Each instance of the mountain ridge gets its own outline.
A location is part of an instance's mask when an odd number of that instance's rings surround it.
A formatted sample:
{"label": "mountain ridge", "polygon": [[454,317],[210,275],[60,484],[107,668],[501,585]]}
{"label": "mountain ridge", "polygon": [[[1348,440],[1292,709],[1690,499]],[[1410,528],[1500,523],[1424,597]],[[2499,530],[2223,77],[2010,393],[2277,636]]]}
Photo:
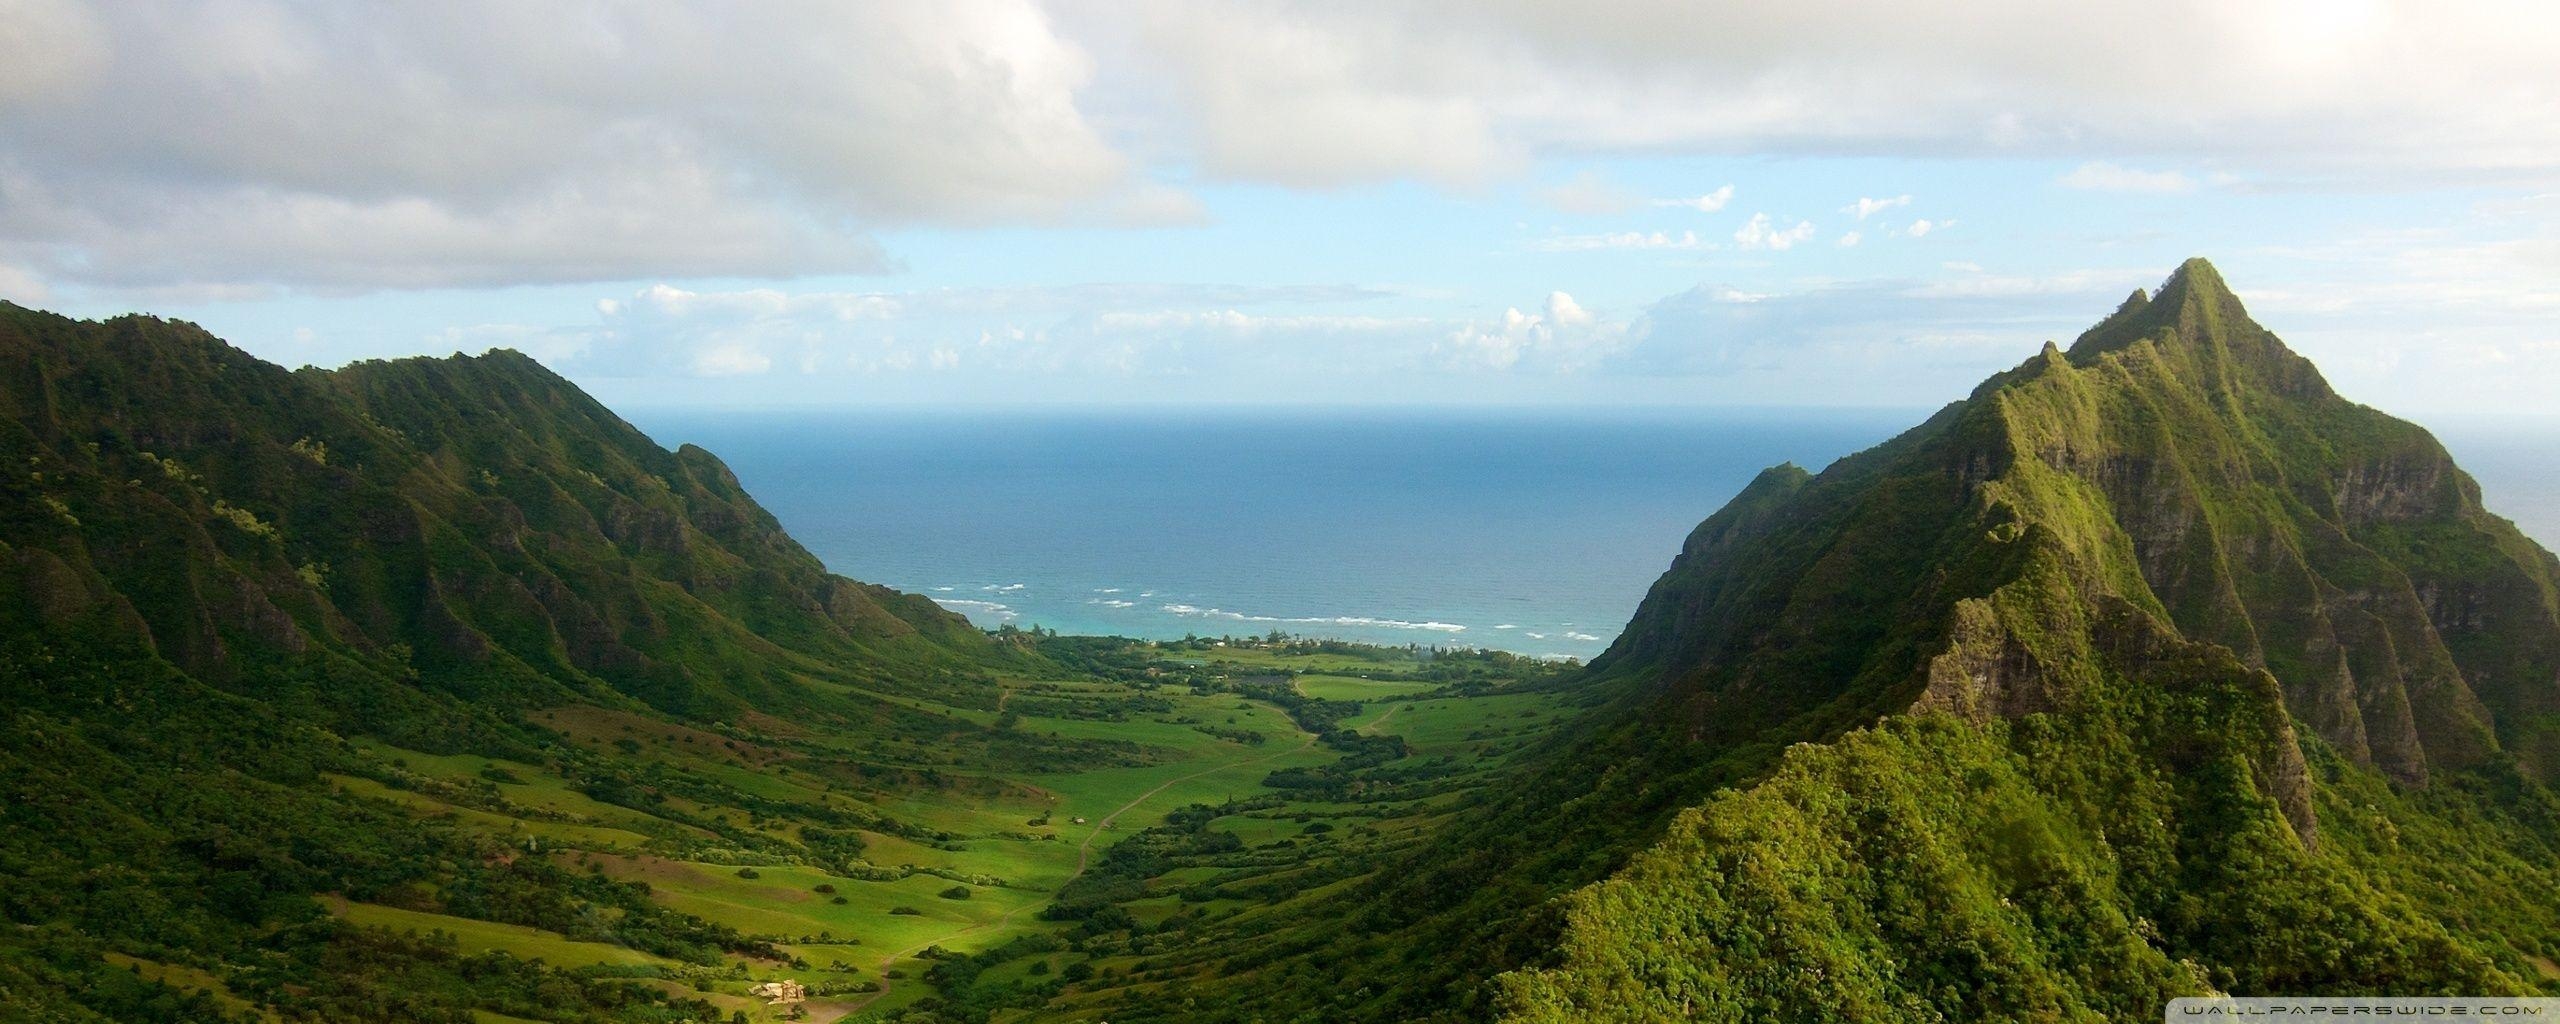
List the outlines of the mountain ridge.
{"label": "mountain ridge", "polygon": [[[18,468],[49,476],[42,488],[81,527],[15,546],[19,561],[43,560],[42,577],[79,576],[93,597],[125,605],[147,626],[141,639],[191,673],[228,675],[236,646],[271,648],[281,658],[308,655],[316,646],[376,676],[399,677],[387,653],[429,660],[494,689],[634,699],[690,716],[736,713],[748,700],[772,710],[826,701],[794,676],[883,686],[888,676],[864,665],[915,665],[920,685],[964,671],[971,661],[1012,657],[959,617],[913,595],[904,595],[830,574],[739,486],[718,458],[693,446],[664,450],[547,368],[518,353],[361,362],[336,370],[283,371],[230,347],[194,326],[133,317],[87,325],[13,307],[0,312]],[[184,563],[201,579],[173,581],[155,570]],[[112,526],[117,544],[91,545],[83,537]],[[39,481],[21,479],[22,500]]]}

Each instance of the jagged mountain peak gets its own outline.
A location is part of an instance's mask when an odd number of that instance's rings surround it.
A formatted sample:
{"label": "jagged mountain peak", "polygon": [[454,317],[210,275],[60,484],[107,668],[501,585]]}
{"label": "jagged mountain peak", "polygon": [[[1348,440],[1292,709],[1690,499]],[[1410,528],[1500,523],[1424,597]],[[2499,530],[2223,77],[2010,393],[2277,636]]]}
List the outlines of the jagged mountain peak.
{"label": "jagged mountain peak", "polygon": [[2133,351],[2147,343],[2169,369],[2188,375],[2221,391],[2255,386],[2290,398],[2334,398],[2334,393],[2314,366],[2254,319],[2214,265],[2201,257],[2184,261],[2153,293],[2136,290],[2111,315],[2082,334],[2068,349],[2067,358],[2074,366],[2092,366],[2113,353],[2137,359]]}

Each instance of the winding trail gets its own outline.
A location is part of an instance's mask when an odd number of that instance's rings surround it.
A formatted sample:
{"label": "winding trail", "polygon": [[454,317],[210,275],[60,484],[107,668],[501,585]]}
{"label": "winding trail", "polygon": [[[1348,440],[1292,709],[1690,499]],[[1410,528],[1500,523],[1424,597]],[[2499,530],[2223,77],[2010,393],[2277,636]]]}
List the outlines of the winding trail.
{"label": "winding trail", "polygon": [[[1295,747],[1259,756],[1221,764],[1166,781],[1140,795],[1096,821],[1078,848],[1078,861],[1075,869],[1061,886],[1072,882],[1086,872],[1089,866],[1091,848],[1096,839],[1120,817],[1173,786],[1207,776],[1273,760],[1310,749],[1320,739],[1315,733],[1302,733],[1303,741]],[[926,949],[978,931],[1009,926],[1021,913],[1040,905],[1035,903],[1016,907],[994,920],[975,924],[885,956],[879,963],[879,989],[845,1008],[834,1020],[840,1020],[862,1012],[891,992],[893,983],[886,973],[898,961]],[[1372,725],[1382,723],[1395,712],[1391,710]]]}

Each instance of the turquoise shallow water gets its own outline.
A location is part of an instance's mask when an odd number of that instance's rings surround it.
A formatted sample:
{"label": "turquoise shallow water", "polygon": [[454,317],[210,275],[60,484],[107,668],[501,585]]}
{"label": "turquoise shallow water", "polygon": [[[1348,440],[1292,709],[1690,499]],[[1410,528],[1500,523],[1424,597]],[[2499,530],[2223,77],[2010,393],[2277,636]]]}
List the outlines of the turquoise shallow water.
{"label": "turquoise shallow water", "polygon": [[[1790,460],[1814,469],[1924,419],[1921,410],[1588,413],[1271,411],[967,414],[641,412],[633,419],[662,443],[696,442],[720,455],[787,528],[837,572],[930,595],[985,626],[1038,624],[1068,632],[1163,637],[1286,632],[1395,644],[1457,644],[1584,659],[1604,650],[1690,530],[1766,466]],[[2560,531],[2560,430],[2479,423],[2442,432],[2499,510],[2548,542]]]}

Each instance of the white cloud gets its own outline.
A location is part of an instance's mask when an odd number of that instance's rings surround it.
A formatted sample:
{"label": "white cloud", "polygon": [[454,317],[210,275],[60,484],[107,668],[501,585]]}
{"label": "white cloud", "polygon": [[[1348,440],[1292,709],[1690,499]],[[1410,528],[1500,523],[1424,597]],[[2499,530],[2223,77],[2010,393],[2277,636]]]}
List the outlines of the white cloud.
{"label": "white cloud", "polygon": [[1569,293],[1557,291],[1550,294],[1547,309],[1549,322],[1561,327],[1567,327],[1587,325],[1594,322],[1594,316],[1578,304]]}
{"label": "white cloud", "polygon": [[412,195],[349,197],[255,187],[48,182],[13,174],[0,155],[0,239],[16,240],[48,277],[84,283],[126,287],[284,283],[327,290],[503,285],[619,278],[643,270],[674,276],[785,277],[817,272],[876,273],[894,265],[866,235],[829,230],[778,209],[735,202],[704,168],[679,162],[600,169],[585,180],[494,198],[474,209]]}
{"label": "white cloud", "polygon": [[[2560,7],[2530,0],[2467,3],[2050,5],[1998,0],[1948,11],[1909,6],[1756,0],[1720,6],[1714,32],[1666,31],[1697,19],[1679,0],[1572,7],[1522,0],[1464,4],[1010,0],[875,4],[678,2],[587,6],[484,1],[346,6],[271,0],[0,0],[0,252],[37,283],[251,295],[259,286],[344,290],[708,276],[776,278],[897,269],[872,234],[905,225],[1188,223],[1206,216],[1196,197],[1163,182],[1243,180],[1314,190],[1405,179],[1470,190],[1546,160],[1639,154],[1985,157],[2085,161],[2064,184],[2163,191],[2245,182],[2560,183],[2560,95],[2547,87]],[[1608,213],[1648,202],[1567,182],[1547,198],[1563,208]],[[1732,197],[1722,189],[1662,202],[1713,213]],[[2177,47],[2126,45],[2174,27]],[[2213,173],[2140,168],[2172,159]]]}
{"label": "white cloud", "polygon": [[[2204,156],[2226,166],[2331,175],[2523,175],[2548,180],[2560,171],[2560,100],[2547,87],[2549,53],[2560,49],[2560,9],[2532,0],[2503,0],[2451,6],[2389,1],[2351,5],[2235,4],[2188,0],[2142,5],[2052,5],[2001,0],[1948,9],[1905,5],[1753,0],[1719,6],[1713,32],[1665,30],[1696,21],[1692,7],[1675,0],[1573,6],[1518,0],[1466,4],[1277,2],[1245,5],[1159,1],[1145,5],[1126,60],[1107,60],[1105,80],[1137,116],[1166,116],[1194,139],[1216,175],[1326,185],[1398,177],[1470,182],[1541,153],[1659,152],[2074,157],[2170,152]],[[1078,7],[1080,25],[1120,17],[1130,5]],[[2175,31],[2177,46],[2126,45]]]}
{"label": "white cloud", "polygon": [[1445,367],[1501,371],[1527,369],[1566,374],[1584,371],[1614,356],[1627,341],[1627,325],[1601,318],[1582,307],[1568,292],[1551,292],[1541,312],[1529,314],[1512,307],[1493,321],[1467,323],[1451,331],[1433,350]]}
{"label": "white cloud", "polygon": [[1655,199],[1654,206],[1682,207],[1705,213],[1719,212],[1727,206],[1735,194],[1735,186],[1728,184],[1696,197]]}
{"label": "white cloud", "polygon": [[2182,172],[2141,170],[2103,161],[2094,161],[2081,165],[2058,179],[2058,183],[2070,188],[2093,191],[2168,194],[2193,192],[2199,183]]}
{"label": "white cloud", "polygon": [[336,288],[466,285],[667,275],[779,276],[883,270],[893,265],[864,232],[871,225],[1197,216],[1143,180],[1078,106],[1095,64],[1032,0],[966,0],[941,4],[564,6],[483,0],[351,8],[260,0],[10,5],[0,15],[0,193],[0,240],[54,280],[130,285],[266,282]]}
{"label": "white cloud", "polygon": [[1934,221],[1924,218],[1916,220],[1901,231],[1914,239],[1927,236],[1933,232],[1941,231],[1955,226],[1958,222],[1953,219]]}
{"label": "white cloud", "polygon": [[1861,223],[1874,214],[1885,210],[1908,205],[1914,198],[1909,193],[1887,198],[1872,198],[1862,197],[1848,206],[1842,208],[1841,212],[1854,214]]}
{"label": "white cloud", "polygon": [[1853,230],[1842,234],[1836,243],[1841,247],[1854,247],[1862,243],[1863,237],[1861,232]]}
{"label": "white cloud", "polygon": [[1755,213],[1750,220],[1735,232],[1734,238],[1739,247],[1746,250],[1765,249],[1783,251],[1812,238],[1816,232],[1815,226],[1808,221],[1800,221],[1785,229],[1776,228],[1766,213]]}

